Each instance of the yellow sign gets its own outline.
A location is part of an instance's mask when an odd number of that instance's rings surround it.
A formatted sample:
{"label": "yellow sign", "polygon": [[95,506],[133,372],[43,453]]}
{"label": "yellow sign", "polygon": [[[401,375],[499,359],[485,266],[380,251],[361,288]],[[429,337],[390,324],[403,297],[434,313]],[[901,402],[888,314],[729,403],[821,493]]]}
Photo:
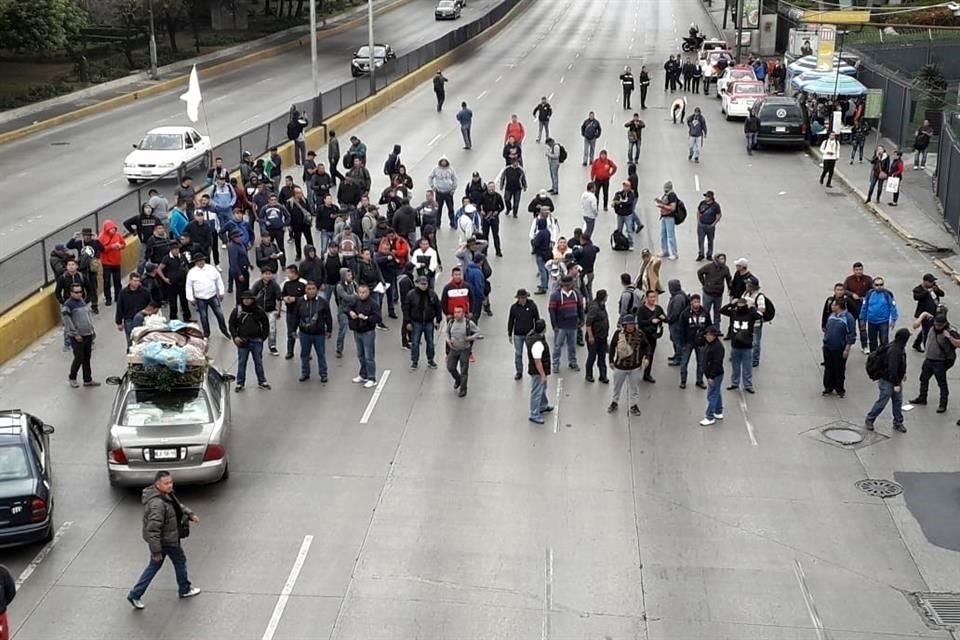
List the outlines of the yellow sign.
{"label": "yellow sign", "polygon": [[818,31],[817,70],[822,71],[828,71],[833,69],[836,34],[836,26],[832,25],[821,25]]}
{"label": "yellow sign", "polygon": [[854,10],[838,10],[836,11],[805,11],[801,21],[805,23],[855,24],[862,24],[870,22],[870,11]]}

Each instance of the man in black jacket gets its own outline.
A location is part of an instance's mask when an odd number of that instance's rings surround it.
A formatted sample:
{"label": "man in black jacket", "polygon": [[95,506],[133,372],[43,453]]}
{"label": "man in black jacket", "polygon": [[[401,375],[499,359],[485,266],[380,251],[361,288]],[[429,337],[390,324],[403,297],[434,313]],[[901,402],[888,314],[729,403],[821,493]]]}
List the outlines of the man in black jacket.
{"label": "man in black jacket", "polygon": [[402,311],[407,330],[411,336],[410,340],[411,370],[417,370],[420,353],[421,336],[426,341],[426,354],[429,368],[434,369],[438,367],[435,361],[435,342],[434,335],[435,329],[439,328],[443,315],[439,297],[429,286],[429,280],[424,276],[417,276],[415,283],[415,287],[403,298]]}
{"label": "man in black jacket", "polygon": [[55,292],[55,296],[58,302],[62,305],[69,297],[70,291],[73,285],[80,285],[84,290],[84,298],[86,298],[87,280],[86,276],[79,270],[77,260],[73,258],[66,259],[66,269],[62,275],[57,279],[57,284]]}
{"label": "man in black jacket", "polygon": [[718,326],[709,326],[706,331],[704,338],[705,344],[703,350],[703,374],[707,381],[707,405],[705,417],[700,423],[702,427],[710,426],[723,419],[722,389],[724,373],[724,360],[725,350],[720,337],[721,332]]}
{"label": "man in black jacket", "polygon": [[826,330],[827,321],[830,315],[833,313],[832,306],[835,301],[842,301],[845,306],[844,308],[852,314],[852,310],[856,305],[856,301],[850,293],[848,293],[844,284],[839,282],[834,285],[834,293],[825,300],[821,315],[821,327],[822,331]]}
{"label": "man in black jacket", "polygon": [[281,298],[285,311],[287,338],[285,359],[290,361],[294,356],[293,350],[297,340],[297,323],[296,308],[298,300],[304,296],[307,281],[301,277],[297,265],[291,264],[286,267],[286,279],[281,287]]}
{"label": "man in black jacket", "polygon": [[[937,314],[941,297],[945,295],[937,284],[937,279],[931,272],[923,275],[922,282],[912,290],[913,298],[917,303],[914,316],[918,319],[925,311],[932,317]],[[925,319],[921,325],[921,329],[916,336],[912,346],[915,351],[923,352],[932,323],[932,319]]]}
{"label": "man in black jacket", "polygon": [[731,361],[733,368],[731,383],[726,389],[735,390],[740,387],[741,379],[745,392],[754,394],[752,375],[753,359],[753,339],[756,322],[763,320],[757,308],[748,305],[748,301],[744,298],[737,298],[721,309],[721,314],[730,317],[731,336]]}
{"label": "man in black jacket", "polygon": [[523,353],[525,349],[525,340],[527,336],[534,328],[536,321],[541,317],[536,304],[530,297],[526,289],[521,288],[516,291],[516,301],[511,306],[508,314],[507,327],[508,338],[514,346],[515,358],[515,375],[514,379],[518,381],[522,379],[523,365]]}
{"label": "man in black jacket", "polygon": [[517,218],[520,202],[522,192],[526,191],[527,187],[527,181],[523,168],[520,166],[518,161],[514,161],[508,166],[501,170],[497,181],[504,194],[506,207],[506,211],[508,215],[512,212],[513,217]]}
{"label": "man in black jacket", "polygon": [[271,388],[266,379],[263,364],[263,344],[269,335],[269,320],[266,312],[256,304],[256,297],[250,289],[240,293],[240,305],[234,308],[228,320],[228,328],[238,351],[238,366],[237,370],[235,392],[244,391],[248,358],[252,355],[259,388],[267,390]]}
{"label": "man in black jacket", "polygon": [[117,297],[115,312],[115,323],[119,331],[124,331],[128,348],[130,344],[134,317],[152,301],[149,292],[141,286],[141,278],[138,273],[133,272],[128,275],[128,285],[122,289]]}
{"label": "man in black jacket", "polygon": [[156,275],[161,288],[163,299],[169,303],[169,318],[173,320],[178,319],[178,313],[181,306],[183,310],[183,322],[190,322],[192,317],[185,289],[186,276],[188,269],[188,263],[181,254],[181,244],[173,243],[168,248],[168,253],[160,262],[157,268]]}
{"label": "man in black jacket", "polygon": [[878,380],[879,397],[867,414],[865,420],[865,428],[872,431],[875,427],[875,420],[884,409],[888,401],[892,400],[893,425],[894,429],[902,433],[906,433],[902,409],[903,400],[902,385],[907,369],[905,349],[910,337],[910,330],[902,327],[896,333],[892,342],[882,347],[871,357],[879,357],[885,359],[885,366],[882,374]]}
{"label": "man in black jacket", "polygon": [[684,308],[679,315],[677,335],[679,347],[680,389],[686,389],[688,367],[691,355],[696,357],[696,387],[706,389],[703,380],[704,376],[703,363],[706,330],[712,323],[709,315],[702,305],[700,294],[692,294],[689,299],[689,305]]}
{"label": "man in black jacket", "polygon": [[712,261],[700,267],[696,273],[702,287],[702,304],[707,313],[711,318],[710,324],[720,326],[720,309],[723,305],[723,296],[725,287],[732,287],[732,277],[726,262],[726,253],[719,252]]}
{"label": "man in black jacket", "polygon": [[315,352],[318,360],[318,374],[322,383],[326,383],[328,379],[327,364],[325,354],[325,340],[332,335],[333,320],[328,300],[319,294],[318,284],[313,281],[308,281],[305,288],[305,295],[296,302],[295,314],[301,349],[301,375],[299,379],[302,383],[310,378],[310,369],[311,351]]}
{"label": "man in black jacket", "polygon": [[323,260],[318,254],[315,246],[310,245],[305,247],[305,257],[298,265],[299,277],[305,281],[313,281],[319,284],[323,281]]}
{"label": "man in black jacket", "polygon": [[255,296],[256,304],[266,312],[269,322],[268,345],[271,355],[278,356],[279,352],[277,348],[277,319],[279,318],[282,293],[280,286],[275,279],[275,274],[267,268],[261,272],[261,277],[252,286],[250,290]]}
{"label": "man in black jacket", "polygon": [[[377,386],[375,354],[375,347],[376,329],[383,324],[378,302],[372,298],[369,285],[360,282],[357,291],[357,299],[351,302],[347,307],[347,314],[349,318],[350,326],[354,333],[355,342],[360,368],[357,376],[352,381],[369,389]],[[365,254],[369,255],[369,251],[365,250]]]}

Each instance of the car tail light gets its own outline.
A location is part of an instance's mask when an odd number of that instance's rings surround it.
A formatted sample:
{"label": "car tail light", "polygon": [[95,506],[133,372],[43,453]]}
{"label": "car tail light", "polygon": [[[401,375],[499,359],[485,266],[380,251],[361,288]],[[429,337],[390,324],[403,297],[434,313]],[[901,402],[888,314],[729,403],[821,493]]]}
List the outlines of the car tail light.
{"label": "car tail light", "polygon": [[48,511],[47,508],[47,502],[39,497],[33,497],[31,504],[31,508],[32,512],[31,519],[32,522],[41,522],[46,519]]}
{"label": "car tail light", "polygon": [[203,461],[215,461],[224,458],[225,454],[225,448],[220,445],[211,444],[207,446],[203,457]]}
{"label": "car tail light", "polygon": [[124,452],[122,448],[116,448],[109,451],[108,457],[109,461],[118,464],[127,464],[127,459]]}
{"label": "car tail light", "polygon": [[801,123],[800,128],[801,135],[802,134],[806,134],[807,132],[807,127],[806,123]]}

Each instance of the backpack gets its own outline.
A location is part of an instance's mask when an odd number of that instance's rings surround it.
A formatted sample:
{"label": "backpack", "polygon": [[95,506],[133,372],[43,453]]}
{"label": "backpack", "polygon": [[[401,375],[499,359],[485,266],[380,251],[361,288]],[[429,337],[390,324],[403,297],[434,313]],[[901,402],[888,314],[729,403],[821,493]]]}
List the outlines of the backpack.
{"label": "backpack", "polygon": [[[631,294],[631,301],[626,311],[627,314],[636,315],[643,303],[642,295],[640,293],[635,287],[628,292]],[[621,295],[621,301],[623,297],[623,293],[629,293],[625,290]],[[619,308],[619,302],[618,304],[618,310]]]}
{"label": "backpack", "polygon": [[764,311],[762,317],[764,322],[768,322],[772,321],[775,317],[776,311],[775,307],[772,301],[769,297],[764,294],[757,294],[759,295],[763,295],[765,302]]}
{"label": "backpack", "polygon": [[615,230],[610,237],[611,250],[616,251],[628,251],[630,247],[629,239],[619,230]]}
{"label": "backpack", "polygon": [[866,361],[865,366],[866,373],[871,380],[880,380],[887,372],[887,354],[890,346],[889,343],[880,347],[875,351],[871,352]]}
{"label": "backpack", "polygon": [[678,199],[676,205],[674,213],[674,220],[676,225],[680,225],[686,220],[687,216],[687,210],[683,201]]}
{"label": "backpack", "polygon": [[558,159],[561,164],[565,162],[568,156],[566,149],[563,145],[559,145],[559,154]]}

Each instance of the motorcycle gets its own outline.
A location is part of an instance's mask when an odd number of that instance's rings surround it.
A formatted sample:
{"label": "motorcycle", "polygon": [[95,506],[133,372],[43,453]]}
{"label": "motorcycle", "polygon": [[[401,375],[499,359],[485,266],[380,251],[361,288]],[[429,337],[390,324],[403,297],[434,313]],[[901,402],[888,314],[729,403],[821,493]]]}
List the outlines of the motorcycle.
{"label": "motorcycle", "polygon": [[706,38],[702,35],[698,34],[695,36],[684,36],[682,44],[682,50],[688,53],[698,51]]}

